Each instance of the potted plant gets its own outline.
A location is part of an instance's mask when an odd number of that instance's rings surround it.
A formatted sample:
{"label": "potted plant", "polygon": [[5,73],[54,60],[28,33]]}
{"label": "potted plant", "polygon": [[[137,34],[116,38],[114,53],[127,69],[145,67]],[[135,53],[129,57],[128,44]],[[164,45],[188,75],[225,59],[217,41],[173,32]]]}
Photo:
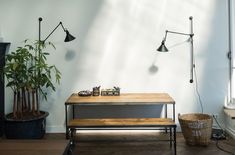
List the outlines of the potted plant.
{"label": "potted plant", "polygon": [[54,78],[56,83],[60,83],[61,74],[57,68],[53,65],[49,65],[47,62],[47,57],[49,53],[43,51],[49,46],[56,47],[50,42],[46,43],[41,41],[36,41],[30,44],[28,40],[25,40],[23,46],[17,48],[16,51],[10,53],[6,55],[5,59],[6,63],[4,68],[1,74],[6,77],[6,86],[11,88],[13,92],[13,107],[12,113],[6,115],[5,128],[5,133],[7,138],[41,138],[45,133],[45,128],[46,122],[45,118],[48,116],[48,112],[40,111],[40,100],[41,96],[47,100],[47,93],[48,89],[55,91],[55,87],[53,83]]}

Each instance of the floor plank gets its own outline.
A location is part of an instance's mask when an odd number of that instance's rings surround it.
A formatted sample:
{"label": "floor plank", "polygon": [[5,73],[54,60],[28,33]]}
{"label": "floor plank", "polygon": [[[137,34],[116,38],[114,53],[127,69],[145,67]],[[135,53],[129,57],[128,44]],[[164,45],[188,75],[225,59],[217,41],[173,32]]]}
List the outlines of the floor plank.
{"label": "floor plank", "polygon": [[[169,142],[155,141],[158,140],[163,140],[166,135],[164,134],[159,136],[160,133],[154,132],[118,132],[120,133],[115,132],[111,132],[107,131],[108,132],[102,132],[97,134],[96,132],[84,133],[79,133],[77,137],[77,142],[74,151],[73,155],[154,155],[158,154],[165,155],[172,155],[174,150],[169,147]],[[229,154],[220,150],[216,147],[216,141],[211,140],[211,143],[207,147],[199,146],[190,146],[186,144],[182,133],[177,133],[177,155],[211,155],[213,154],[218,155],[227,155]],[[219,146],[228,151],[235,153],[235,140],[229,138],[226,140],[219,141]]]}
{"label": "floor plank", "polygon": [[[142,132],[144,131],[128,132],[125,131],[121,132],[112,131],[106,132],[100,132],[82,132],[78,133],[76,146],[74,150],[73,155],[154,155],[159,154],[164,155],[168,155],[172,154],[171,150],[169,146],[168,142],[155,142],[159,138],[159,133],[153,132]],[[43,139],[39,140],[9,140],[4,138],[0,138],[0,155],[62,155],[68,141],[69,140],[65,140],[65,133],[61,134],[47,134]],[[210,155],[214,154],[217,155],[229,155],[216,147],[216,141],[212,141],[207,147],[193,146],[189,146],[185,144],[185,141],[181,133],[177,133],[177,155]],[[230,138],[226,140],[219,141],[219,146],[228,151],[235,153],[235,140]],[[162,139],[165,136],[160,136]]]}
{"label": "floor plank", "polygon": [[68,143],[68,140],[65,140],[65,137],[63,133],[63,139],[61,134],[52,135],[54,134],[48,134],[48,135],[43,138],[44,139],[34,140],[16,140],[1,138],[0,143],[0,154],[3,155],[62,155]]}

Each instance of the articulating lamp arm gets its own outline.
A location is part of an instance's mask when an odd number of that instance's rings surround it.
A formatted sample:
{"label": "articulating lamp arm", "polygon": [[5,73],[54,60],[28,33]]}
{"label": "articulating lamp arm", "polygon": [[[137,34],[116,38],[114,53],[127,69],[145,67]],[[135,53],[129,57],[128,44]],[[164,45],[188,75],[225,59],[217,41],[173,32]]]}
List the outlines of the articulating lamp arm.
{"label": "articulating lamp arm", "polygon": [[65,28],[63,27],[62,22],[59,22],[59,23],[51,32],[43,41],[44,42],[52,35],[57,28],[61,25],[64,31],[66,32]]}
{"label": "articulating lamp arm", "polygon": [[162,41],[164,43],[165,43],[167,36],[168,33],[176,34],[183,35],[190,36],[191,39],[194,35],[195,34],[190,34],[184,33],[173,31],[166,30],[165,33],[165,35]]}
{"label": "articulating lamp arm", "polygon": [[194,58],[193,40],[194,33],[193,32],[193,17],[191,16],[189,17],[190,23],[190,34],[186,33],[184,33],[173,31],[166,30],[165,33],[165,35],[162,41],[161,46],[156,50],[163,52],[167,52],[168,50],[165,45],[167,34],[169,33],[181,35],[185,35],[190,37],[189,39],[191,47],[190,48],[190,81],[188,82],[193,83],[193,71],[195,67]]}
{"label": "articulating lamp arm", "polygon": [[[63,22],[59,22],[59,23],[51,32],[42,42],[45,43],[46,40],[53,34],[56,29],[60,26],[63,28],[64,32],[68,32],[67,31],[64,27],[62,23]],[[41,41],[41,23],[42,19],[43,18],[39,17],[39,41]]]}
{"label": "articulating lamp arm", "polygon": [[[181,35],[185,35],[189,36],[193,34],[191,34],[183,33],[179,32],[166,30],[166,34],[169,33],[177,34]],[[166,38],[166,35],[165,36]]]}

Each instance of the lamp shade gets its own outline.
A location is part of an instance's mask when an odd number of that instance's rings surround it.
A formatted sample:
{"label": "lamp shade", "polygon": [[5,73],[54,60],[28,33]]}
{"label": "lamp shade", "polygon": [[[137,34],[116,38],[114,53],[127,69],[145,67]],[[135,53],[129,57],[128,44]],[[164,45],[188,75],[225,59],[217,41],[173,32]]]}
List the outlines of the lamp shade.
{"label": "lamp shade", "polygon": [[160,46],[157,50],[157,51],[162,52],[168,52],[168,50],[166,46],[165,47],[165,42],[163,40]]}
{"label": "lamp shade", "polygon": [[75,39],[75,37],[70,34],[68,30],[64,31],[66,32],[66,37],[64,41],[64,42],[68,42],[71,41]]}

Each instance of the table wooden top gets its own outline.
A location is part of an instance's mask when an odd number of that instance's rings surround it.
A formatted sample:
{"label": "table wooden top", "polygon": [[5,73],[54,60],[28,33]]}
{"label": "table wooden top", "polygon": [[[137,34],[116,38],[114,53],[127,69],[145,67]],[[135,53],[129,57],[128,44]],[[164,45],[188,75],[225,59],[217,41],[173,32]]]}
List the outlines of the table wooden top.
{"label": "table wooden top", "polygon": [[73,94],[69,97],[65,103],[67,105],[144,105],[171,104],[175,104],[175,101],[166,93],[123,93],[119,95],[121,96],[78,96],[78,94]]}

